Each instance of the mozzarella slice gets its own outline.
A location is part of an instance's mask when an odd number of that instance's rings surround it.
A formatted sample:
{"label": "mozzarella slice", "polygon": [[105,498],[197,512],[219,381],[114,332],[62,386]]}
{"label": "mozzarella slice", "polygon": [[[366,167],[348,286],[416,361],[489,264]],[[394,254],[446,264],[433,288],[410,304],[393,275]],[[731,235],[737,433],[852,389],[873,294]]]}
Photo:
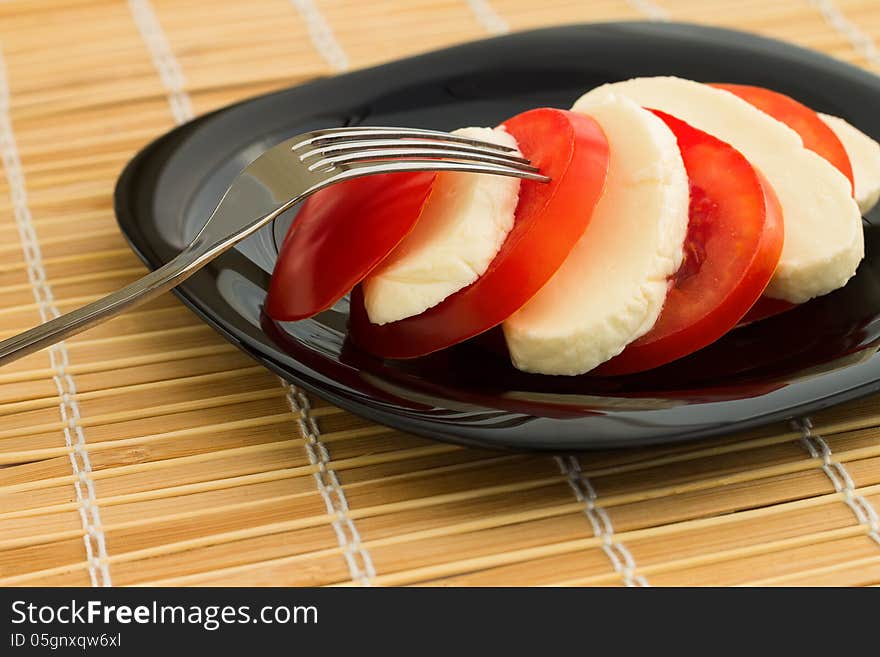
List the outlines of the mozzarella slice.
{"label": "mozzarella slice", "polygon": [[667,112],[727,142],[742,152],[767,178],[774,188],[784,212],[785,240],[779,264],[765,294],[794,303],[800,303],[843,286],[855,272],[864,252],[860,211],[851,196],[850,182],[827,161],[803,147],[802,140],[794,131],[731,93],[688,80],[671,77],[652,77],[607,84],[590,91],[575,103],[573,109],[588,111],[591,103],[613,95],[625,95],[643,106]]}
{"label": "mozzarella slice", "polygon": [[851,163],[854,178],[855,196],[857,202],[862,213],[868,213],[880,199],[880,144],[867,135],[857,129],[842,118],[820,113],[820,117],[835,133],[842,143]]}
{"label": "mozzarella slice", "polygon": [[[513,226],[520,185],[520,179],[500,176],[455,172],[444,172],[438,174],[421,216],[412,231],[363,283],[364,301],[369,320],[376,324],[385,324],[419,314],[441,302],[447,297],[472,283],[485,272]],[[516,140],[502,128],[465,128],[456,130],[454,134],[516,148]]]}
{"label": "mozzarella slice", "polygon": [[667,279],[681,266],[683,242],[687,231],[689,194],[688,179],[675,137],[662,120],[626,98],[608,94],[600,102],[582,102],[580,108],[600,124],[610,145],[609,168],[605,187],[589,225],[562,266],[538,294],[502,325],[514,366],[522,370],[539,373],[574,375],[584,373],[621,352],[627,344],[647,332],[655,323],[667,295]]}

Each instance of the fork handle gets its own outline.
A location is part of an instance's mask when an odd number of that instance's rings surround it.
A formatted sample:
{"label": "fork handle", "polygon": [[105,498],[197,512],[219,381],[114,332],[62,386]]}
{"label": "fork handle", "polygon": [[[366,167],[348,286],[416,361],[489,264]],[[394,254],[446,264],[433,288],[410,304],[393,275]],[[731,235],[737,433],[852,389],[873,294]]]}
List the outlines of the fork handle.
{"label": "fork handle", "polygon": [[161,267],[115,292],[100,299],[0,342],[0,366],[47,347],[114,317],[124,311],[144,303],[174,287],[200,268],[211,257],[203,250],[190,247]]}

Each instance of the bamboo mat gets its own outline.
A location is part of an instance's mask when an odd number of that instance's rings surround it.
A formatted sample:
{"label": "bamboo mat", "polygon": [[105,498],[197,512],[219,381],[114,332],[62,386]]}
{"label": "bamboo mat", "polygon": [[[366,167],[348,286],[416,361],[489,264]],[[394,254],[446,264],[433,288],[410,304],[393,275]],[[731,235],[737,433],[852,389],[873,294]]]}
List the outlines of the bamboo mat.
{"label": "bamboo mat", "polygon": [[[797,426],[779,425],[719,440],[670,448],[607,452],[564,458],[492,453],[430,442],[376,426],[284,385],[203,325],[171,295],[0,372],[0,585],[554,585],[867,585],[880,583],[880,417],[874,397],[824,412]],[[385,0],[10,0],[0,3],[0,332],[8,335],[109,292],[144,271],[115,226],[111,205],[112,184],[124,163],[147,141],[179,122],[239,99],[333,73],[501,32],[567,22],[635,18],[690,20],[736,27],[798,43],[880,72],[880,2],[876,0],[801,1],[439,0],[396,2]]]}

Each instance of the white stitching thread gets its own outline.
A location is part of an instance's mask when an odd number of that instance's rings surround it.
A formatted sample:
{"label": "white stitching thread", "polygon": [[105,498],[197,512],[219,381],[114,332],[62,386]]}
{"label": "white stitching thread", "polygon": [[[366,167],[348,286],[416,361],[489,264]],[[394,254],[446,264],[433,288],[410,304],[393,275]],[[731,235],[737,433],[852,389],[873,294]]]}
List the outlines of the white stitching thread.
{"label": "white stitching thread", "polygon": [[[311,464],[319,467],[314,475],[317,486],[329,514],[335,517],[331,524],[343,553],[352,579],[367,587],[376,574],[370,554],[361,544],[361,539],[352,519],[348,515],[348,503],[336,473],[328,467],[330,455],[326,447],[320,440],[320,432],[316,421],[310,414],[310,405],[306,395],[282,380],[288,402],[306,442],[305,449]],[[177,123],[188,121],[193,115],[191,100],[186,90],[182,73],[149,0],[129,0],[132,15],[153,57],[153,61],[167,92],[172,112]],[[358,564],[356,557],[360,557],[362,566]]]}
{"label": "white stitching thread", "polygon": [[504,34],[509,32],[509,24],[497,13],[488,0],[467,0],[468,5],[476,18],[487,32],[495,34]]}
{"label": "white stitching thread", "polygon": [[179,63],[176,59],[156,14],[149,0],[128,0],[130,12],[142,38],[150,53],[154,66],[164,87],[174,120],[179,124],[189,121],[194,115],[191,99],[186,89],[186,81]]}
{"label": "white stitching thread", "polygon": [[833,459],[832,451],[826,441],[819,435],[813,432],[811,419],[807,417],[792,421],[793,427],[801,432],[800,443],[812,458],[821,458],[823,463],[822,470],[830,480],[836,491],[843,494],[844,502],[851,510],[859,523],[869,529],[868,536],[880,546],[880,520],[876,511],[868,500],[855,492],[856,485],[842,462]]}
{"label": "white stitching thread", "polygon": [[880,51],[873,39],[845,16],[832,0],[810,0],[810,4],[820,12],[823,18],[832,28],[849,41],[852,47],[874,66],[880,67]]}
{"label": "white stitching thread", "polygon": [[669,13],[666,10],[650,0],[627,0],[629,5],[636,10],[642,13],[651,20],[664,21],[669,21],[670,19]]}
{"label": "white stitching thread", "polygon": [[[578,501],[584,503],[584,513],[591,525],[594,536],[602,538],[602,549],[609,559],[615,571],[620,573],[626,586],[651,586],[643,575],[635,575],[636,565],[631,553],[622,542],[613,540],[614,529],[610,517],[604,509],[596,504],[597,495],[591,483],[581,470],[579,462],[573,457],[553,457]],[[468,4],[478,19],[487,31],[497,33],[506,33],[509,29],[507,23],[498,15],[486,0],[468,0]]]}
{"label": "white stitching thread", "polygon": [[577,500],[584,504],[584,513],[591,525],[595,537],[602,539],[602,549],[609,559],[615,571],[620,574],[625,585],[646,587],[650,585],[645,577],[635,573],[637,566],[629,549],[622,543],[614,539],[614,529],[610,518],[605,509],[596,504],[597,494],[592,484],[582,471],[579,462],[572,456],[554,458],[561,472],[565,477]]}
{"label": "white stitching thread", "polygon": [[329,467],[330,455],[325,445],[321,442],[318,424],[312,415],[309,400],[303,392],[288,383],[284,383],[291,411],[296,415],[300,430],[306,441],[306,450],[310,463],[319,467],[314,476],[317,487],[324,501],[328,514],[335,515],[332,525],[348,566],[351,578],[363,586],[369,586],[376,573],[369,551],[362,545],[360,536],[352,519],[348,514],[349,508],[346,496],[335,471]]}
{"label": "white stitching thread", "polygon": [[128,0],[130,11],[142,38],[150,53],[154,66],[167,93],[167,97],[173,117],[178,124],[183,123],[192,118],[193,111],[190,97],[186,90],[185,78],[149,0]]}
{"label": "white stitching thread", "polygon": [[311,41],[322,58],[337,72],[349,70],[349,59],[336,38],[332,29],[312,0],[290,0],[291,4],[295,7],[305,22]]}
{"label": "white stitching thread", "polygon": [[[61,342],[52,346],[48,351],[54,382],[59,400],[59,412],[64,425],[63,433],[73,473],[76,477],[74,485],[82,528],[91,586],[111,586],[111,579],[107,559],[106,541],[101,526],[100,513],[97,505],[94,485],[90,476],[91,469],[84,432],[80,423],[80,411],[77,400],[75,383],[69,371],[69,354],[65,343]],[[34,228],[27,197],[25,180],[10,117],[10,94],[4,57],[0,49],[0,153],[7,180],[17,228],[27,268],[27,275],[43,323],[60,315],[43,266],[38,237]]]}

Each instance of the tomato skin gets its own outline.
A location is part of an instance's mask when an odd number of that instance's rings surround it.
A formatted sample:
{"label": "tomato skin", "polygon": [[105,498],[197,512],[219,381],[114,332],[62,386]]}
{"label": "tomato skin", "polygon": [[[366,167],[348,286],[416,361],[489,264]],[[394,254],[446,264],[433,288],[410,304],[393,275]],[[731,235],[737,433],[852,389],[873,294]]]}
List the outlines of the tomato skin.
{"label": "tomato skin", "polygon": [[812,109],[788,96],[765,88],[755,86],[723,83],[714,83],[710,85],[734,94],[779,121],[787,125],[801,136],[805,147],[823,157],[847,177],[854,192],[854,178],[851,163],[845,149],[836,134]]}
{"label": "tomato skin", "polygon": [[773,189],[737,150],[725,143],[669,115],[653,110],[672,130],[677,138],[691,186],[690,219],[682,266],[670,281],[671,287],[658,320],[649,332],[626,347],[623,352],[593,371],[597,375],[621,375],[647,370],[680,358],[708,345],[732,329],[761,296],[776,268],[783,246],[782,211]]}
{"label": "tomato skin", "polygon": [[608,143],[599,125],[587,116],[557,109],[543,108],[524,112],[502,124],[515,138],[522,153],[543,173],[551,177],[549,184],[523,180],[513,226],[499,252],[479,279],[421,314],[381,326],[370,323],[365,310],[361,290],[356,287],[351,296],[350,335],[353,341],[368,352],[386,358],[411,358],[421,356],[466,340],[499,324],[521,307],[539,290],[560,266],[586,228],[604,186],[609,156]]}
{"label": "tomato skin", "polygon": [[[711,86],[731,92],[797,132],[804,142],[804,146],[821,156],[833,165],[847,177],[854,195],[854,179],[851,163],[845,149],[836,134],[812,109],[788,96],[765,88],[747,85],[715,83]],[[782,300],[767,297],[759,300],[755,305],[743,318],[739,325],[744,325],[776,315],[796,307],[796,305]]]}
{"label": "tomato skin", "polygon": [[265,312],[274,320],[289,321],[304,319],[330,307],[347,293],[387,256],[413,228],[430,193],[436,174],[419,172],[376,175],[346,181],[313,194],[300,209],[284,241],[270,283]]}

